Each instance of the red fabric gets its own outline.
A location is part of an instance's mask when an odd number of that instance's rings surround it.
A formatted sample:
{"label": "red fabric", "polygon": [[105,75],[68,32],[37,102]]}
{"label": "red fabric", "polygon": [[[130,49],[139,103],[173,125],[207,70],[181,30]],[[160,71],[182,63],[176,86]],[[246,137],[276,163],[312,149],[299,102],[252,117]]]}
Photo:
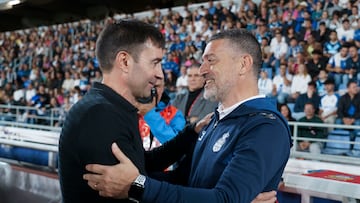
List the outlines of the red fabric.
{"label": "red fabric", "polygon": [[152,140],[151,139],[150,126],[147,124],[142,115],[138,115],[139,117],[138,122],[139,120],[139,130],[143,144],[144,149],[146,150],[150,150],[154,148],[159,147],[161,144],[154,136]]}
{"label": "red fabric", "polygon": [[171,121],[174,117],[176,115],[177,109],[176,107],[169,105],[167,107],[160,112],[161,116],[165,119],[167,125],[169,125]]}
{"label": "red fabric", "polygon": [[142,139],[144,139],[144,137],[146,137],[150,136],[150,129],[149,125],[145,122],[144,117],[141,115],[139,115],[139,128],[140,134]]}
{"label": "red fabric", "polygon": [[305,174],[302,175],[314,177],[327,179],[339,181],[345,182],[349,182],[353,183],[360,184],[360,176],[351,174],[344,173],[336,171],[328,170],[318,170]]}

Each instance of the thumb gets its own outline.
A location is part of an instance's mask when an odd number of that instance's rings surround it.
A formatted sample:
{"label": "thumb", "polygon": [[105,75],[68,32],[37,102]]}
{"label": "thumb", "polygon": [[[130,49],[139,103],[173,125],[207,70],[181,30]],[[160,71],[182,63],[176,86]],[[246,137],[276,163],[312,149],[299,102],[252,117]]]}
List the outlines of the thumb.
{"label": "thumb", "polygon": [[130,161],[126,156],[120,149],[116,143],[114,142],[111,147],[113,155],[115,156],[120,163],[125,163]]}

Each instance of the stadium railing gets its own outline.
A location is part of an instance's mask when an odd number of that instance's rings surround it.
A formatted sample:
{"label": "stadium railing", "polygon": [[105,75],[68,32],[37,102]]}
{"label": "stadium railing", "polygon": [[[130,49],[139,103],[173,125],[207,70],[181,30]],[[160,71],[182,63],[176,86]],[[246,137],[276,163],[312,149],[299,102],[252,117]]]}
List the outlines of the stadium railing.
{"label": "stadium railing", "polygon": [[[0,146],[13,146],[45,151],[56,154],[58,150],[58,141],[60,134],[61,126],[57,127],[53,126],[55,122],[63,122],[65,118],[64,116],[60,116],[61,108],[48,109],[47,116],[31,116],[30,119],[40,119],[45,120],[48,125],[27,123],[21,116],[27,111],[35,111],[38,109],[34,107],[29,107],[9,105],[0,105],[0,132]],[[298,134],[299,127],[308,126],[323,128],[329,128],[347,130],[355,132],[360,131],[360,126],[313,123],[289,122],[289,125],[293,126],[293,136],[292,138],[293,146],[291,150],[291,157],[315,160],[349,164],[356,165],[360,165],[360,161],[359,157],[351,156],[351,152],[341,155],[324,154],[324,153],[317,154],[301,151],[297,149],[297,142],[305,140],[315,142],[323,142],[325,147],[327,142],[338,143],[346,143],[351,145],[351,150],[359,145],[359,139],[354,140],[358,135],[354,133],[354,137],[348,141],[339,140],[321,139],[299,137]],[[57,165],[51,164],[52,168]],[[4,109],[7,109],[6,113],[4,113]]]}

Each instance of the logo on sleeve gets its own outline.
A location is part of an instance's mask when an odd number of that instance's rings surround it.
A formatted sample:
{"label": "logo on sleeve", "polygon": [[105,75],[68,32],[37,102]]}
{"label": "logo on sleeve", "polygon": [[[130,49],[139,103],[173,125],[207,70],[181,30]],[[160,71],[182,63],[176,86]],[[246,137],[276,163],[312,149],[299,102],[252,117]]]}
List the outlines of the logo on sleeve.
{"label": "logo on sleeve", "polygon": [[218,152],[222,147],[226,141],[226,140],[230,135],[228,132],[224,134],[223,133],[222,137],[217,140],[213,147],[213,152]]}
{"label": "logo on sleeve", "polygon": [[202,134],[198,137],[198,141],[201,141],[206,133],[207,132],[203,130],[201,133]]}

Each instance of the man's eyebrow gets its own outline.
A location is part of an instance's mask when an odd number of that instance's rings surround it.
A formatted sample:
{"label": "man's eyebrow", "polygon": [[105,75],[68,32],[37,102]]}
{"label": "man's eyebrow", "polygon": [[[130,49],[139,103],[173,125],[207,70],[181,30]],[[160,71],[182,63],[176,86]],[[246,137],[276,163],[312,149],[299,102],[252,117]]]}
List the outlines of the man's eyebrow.
{"label": "man's eyebrow", "polygon": [[202,56],[204,57],[201,58],[206,59],[210,57],[215,57],[215,54],[211,53],[207,54]]}
{"label": "man's eyebrow", "polygon": [[161,58],[154,58],[156,59],[152,59],[151,61],[157,63],[161,61],[163,59]]}

